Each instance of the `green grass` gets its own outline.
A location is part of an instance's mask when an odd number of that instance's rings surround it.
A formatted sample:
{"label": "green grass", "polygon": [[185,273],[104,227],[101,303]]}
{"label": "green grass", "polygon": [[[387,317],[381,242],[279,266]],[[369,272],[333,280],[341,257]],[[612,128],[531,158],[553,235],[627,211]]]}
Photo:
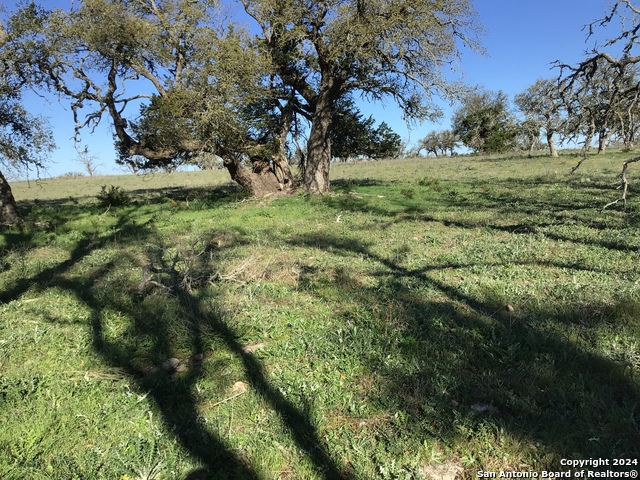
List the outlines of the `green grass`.
{"label": "green grass", "polygon": [[[131,176],[51,180],[36,191],[15,183],[13,191],[28,219],[23,226],[0,233],[0,477],[10,479],[359,478],[429,478],[438,466],[472,479],[479,472],[560,470],[560,459],[635,458],[640,450],[640,267],[640,207],[633,196],[625,209],[600,210],[618,194],[613,188],[623,153],[591,159],[572,177],[567,173],[579,157],[568,154],[558,158],[511,156],[408,160],[333,166],[334,193],[319,198],[302,194],[275,200],[247,200],[221,176],[204,173],[165,175],[157,186]],[[100,207],[95,197],[105,183],[128,191],[132,201],[122,207]],[[169,372],[162,365],[171,357],[182,361],[179,371]]]}

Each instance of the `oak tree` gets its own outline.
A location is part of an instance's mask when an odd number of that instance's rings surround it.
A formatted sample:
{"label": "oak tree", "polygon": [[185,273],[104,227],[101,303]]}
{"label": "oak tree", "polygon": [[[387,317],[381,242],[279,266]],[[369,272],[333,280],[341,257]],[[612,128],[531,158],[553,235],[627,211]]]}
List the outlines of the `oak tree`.
{"label": "oak tree", "polygon": [[50,89],[70,99],[78,139],[83,128],[94,129],[106,116],[112,124],[120,162],[131,166],[134,170],[168,168],[208,155],[219,156],[235,181],[255,194],[260,195],[291,186],[292,177],[284,151],[284,140],[288,133],[290,113],[286,104],[265,81],[268,64],[243,30],[223,19],[223,14],[212,0],[81,0],[67,10],[57,9],[48,12],[34,2],[13,15],[11,26],[15,39],[12,47],[30,69],[27,73],[33,83]]}
{"label": "oak tree", "polygon": [[329,189],[329,167],[332,156],[330,134],[336,101],[354,91],[376,100],[391,98],[402,107],[408,119],[434,118],[439,113],[431,97],[455,98],[464,88],[444,75],[443,69],[457,62],[462,44],[480,51],[477,36],[479,29],[470,0],[439,1],[333,0],[239,0],[248,14],[257,22],[260,34],[253,39],[246,28],[229,20],[212,0],[80,0],[68,10],[47,11],[33,3],[14,16],[15,48],[31,68],[32,80],[70,98],[77,129],[94,128],[106,115],[113,126],[121,161],[139,168],[161,168],[213,154],[222,158],[233,179],[259,195],[294,183],[285,154],[285,142],[301,117],[311,123],[303,172],[303,186],[315,194]]}
{"label": "oak tree", "polygon": [[[557,61],[556,66],[560,68],[559,80],[562,86],[562,91],[570,98],[579,98],[579,94],[590,89],[599,89],[606,71],[615,77],[613,87],[608,90],[608,102],[603,104],[603,114],[613,111],[622,104],[629,115],[634,115],[640,99],[640,82],[635,77],[636,68],[640,63],[640,53],[638,47],[640,43],[639,30],[640,7],[636,6],[631,0],[617,0],[604,17],[587,25],[588,39],[599,30],[607,27],[613,23],[620,25],[620,33],[600,44],[596,44],[583,60],[576,65],[570,65]],[[626,204],[630,183],[627,176],[629,165],[640,161],[640,155],[624,161],[620,175],[621,181],[620,189],[622,193],[620,197],[604,206],[607,208],[621,202]],[[577,169],[587,157],[586,153],[573,170]],[[592,125],[589,132],[596,132]],[[589,146],[585,141],[585,147]]]}
{"label": "oak tree", "polygon": [[431,131],[422,139],[418,143],[417,150],[425,150],[427,154],[432,153],[437,157],[440,154],[445,155],[448,153],[452,156],[458,145],[458,140],[455,134],[452,130],[443,130],[441,131]]}
{"label": "oak tree", "polygon": [[247,13],[254,19],[260,29],[258,40],[260,47],[268,53],[279,84],[292,90],[297,112],[307,118],[311,124],[308,140],[303,182],[306,189],[314,194],[329,190],[329,173],[331,158],[331,127],[338,99],[357,91],[374,101],[389,98],[398,103],[408,119],[435,118],[439,112],[433,101],[434,94],[452,100],[464,90],[460,84],[449,80],[443,70],[456,62],[463,44],[477,51],[481,50],[477,38],[480,29],[470,0],[435,1],[429,0],[304,0],[241,0]]}
{"label": "oak tree", "polygon": [[635,65],[629,65],[613,67],[601,59],[596,69],[589,77],[583,77],[569,86],[564,87],[562,91],[569,119],[565,123],[565,134],[574,137],[582,136],[586,147],[591,144],[592,139],[597,139],[598,146],[597,153],[604,154],[609,140],[614,134],[619,133],[626,137],[637,111],[637,86],[640,81],[637,76]]}
{"label": "oak tree", "polygon": [[514,96],[514,102],[517,107],[522,113],[526,119],[535,122],[539,129],[543,129],[551,157],[557,157],[558,153],[555,144],[554,137],[560,132],[565,118],[563,115],[563,101],[556,81],[545,79],[539,79],[524,91]]}
{"label": "oak tree", "polygon": [[532,119],[525,119],[525,120],[517,124],[517,130],[516,143],[521,150],[526,150],[531,155],[534,149],[540,149],[541,142],[540,141],[540,133],[541,129],[539,123]]}
{"label": "oak tree", "polygon": [[452,130],[464,145],[476,152],[483,153],[498,153],[511,150],[515,147],[518,133],[517,122],[510,110],[508,97],[503,91],[493,92],[479,89],[464,96],[460,106],[454,113],[452,120]]}

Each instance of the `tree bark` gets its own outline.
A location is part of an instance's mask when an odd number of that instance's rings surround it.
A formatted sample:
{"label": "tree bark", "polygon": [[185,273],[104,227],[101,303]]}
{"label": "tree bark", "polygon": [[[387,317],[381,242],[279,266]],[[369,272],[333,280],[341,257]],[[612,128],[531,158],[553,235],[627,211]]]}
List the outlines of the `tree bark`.
{"label": "tree bark", "polygon": [[[240,159],[230,154],[223,159],[224,166],[228,171],[233,181],[237,183],[253,197],[263,197],[269,194],[290,189],[293,186],[290,178],[286,179],[286,182],[281,182],[268,159],[261,157],[251,158],[252,170],[247,169],[241,165]],[[286,170],[288,170],[288,163],[286,163]],[[277,171],[281,167],[276,167]]]}
{"label": "tree bark", "polygon": [[290,131],[292,113],[291,108],[283,113],[283,123],[278,138],[279,144],[277,154],[272,157],[272,169],[277,179],[284,189],[289,189],[294,187],[293,177],[285,150],[285,146],[287,141],[287,137]]}
{"label": "tree bark", "polygon": [[548,146],[550,150],[550,155],[553,157],[558,157],[558,153],[553,138],[553,132],[547,132],[547,136],[546,134]]}
{"label": "tree bark", "polygon": [[598,149],[597,153],[598,155],[605,154],[606,148],[606,144],[609,138],[610,134],[610,132],[600,132],[598,140]]}
{"label": "tree bark", "polygon": [[312,194],[320,194],[328,192],[330,188],[329,174],[331,159],[331,143],[329,133],[332,121],[333,113],[333,100],[329,92],[321,92],[318,97],[314,114],[310,133],[307,146],[307,161],[303,180],[305,188]]}
{"label": "tree bark", "polygon": [[9,185],[1,171],[0,174],[0,225],[12,225],[20,222],[22,218],[18,211],[16,203]]}

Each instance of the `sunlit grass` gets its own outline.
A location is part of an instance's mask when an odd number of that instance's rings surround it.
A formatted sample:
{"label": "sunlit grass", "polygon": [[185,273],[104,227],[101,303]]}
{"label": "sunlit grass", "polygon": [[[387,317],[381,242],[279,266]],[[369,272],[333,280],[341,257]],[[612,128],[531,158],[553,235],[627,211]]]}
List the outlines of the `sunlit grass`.
{"label": "sunlit grass", "polygon": [[[206,172],[166,178],[167,185],[144,187],[131,177],[119,184],[114,177],[81,186],[89,196],[79,203],[69,198],[69,186],[50,181],[38,197],[13,188],[28,218],[24,226],[0,234],[0,471],[2,478],[278,478],[430,478],[438,468],[474,479],[477,472],[560,470],[560,458],[634,458],[639,450],[640,312],[638,204],[632,196],[626,209],[600,210],[616,193],[613,188],[622,153],[604,157],[590,159],[576,175],[567,174],[578,156],[423,159],[334,165],[334,193],[320,198],[301,194],[275,200],[246,200],[230,185],[206,188]],[[93,197],[104,183],[122,187],[134,200],[121,208],[101,208]]]}

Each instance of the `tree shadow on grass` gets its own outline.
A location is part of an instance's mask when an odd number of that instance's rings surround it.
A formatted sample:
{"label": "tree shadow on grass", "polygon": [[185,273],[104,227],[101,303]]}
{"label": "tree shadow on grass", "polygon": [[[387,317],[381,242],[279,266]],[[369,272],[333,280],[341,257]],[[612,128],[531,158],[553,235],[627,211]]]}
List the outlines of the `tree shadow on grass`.
{"label": "tree shadow on grass", "polygon": [[348,192],[357,187],[361,187],[382,186],[390,184],[388,182],[370,178],[355,178],[351,179],[347,178],[338,179],[332,180],[331,184],[332,190],[337,191]]}
{"label": "tree shadow on grass", "polygon": [[[237,478],[242,479],[260,479],[250,459],[233,449],[203,422],[195,383],[204,375],[203,364],[206,343],[212,338],[219,339],[240,363],[247,382],[278,416],[298,448],[306,455],[321,479],[352,478],[352,474],[333,459],[323,445],[308,412],[299,409],[270,383],[259,360],[244,349],[237,335],[222,316],[206,307],[206,300],[192,293],[172,261],[160,255],[149,268],[154,274],[151,291],[143,282],[137,288],[117,279],[117,264],[136,262],[125,250],[129,244],[142,243],[164,249],[163,240],[150,222],[140,225],[123,213],[107,234],[86,235],[78,241],[67,259],[38,273],[19,280],[0,293],[0,302],[7,303],[18,299],[28,291],[44,291],[50,288],[61,289],[75,295],[79,301],[90,309],[89,327],[93,341],[93,349],[107,366],[123,372],[156,407],[168,431],[172,432],[182,447],[203,467],[190,473],[186,478],[193,480]],[[118,258],[89,268],[82,262],[94,252],[109,245],[120,245],[122,250]],[[105,333],[105,312],[115,312],[130,320],[126,333],[114,338]],[[179,374],[162,367],[163,361],[177,355],[176,334],[179,338],[182,357],[188,348],[188,370]],[[166,316],[164,308],[173,308],[177,317]]]}
{"label": "tree shadow on grass", "polygon": [[[418,220],[466,229],[484,228],[492,230],[525,235],[540,234],[552,240],[565,241],[625,252],[637,252],[640,248],[640,237],[634,235],[640,216],[632,211],[623,213],[611,211],[602,212],[603,203],[595,198],[567,200],[546,199],[536,190],[540,184],[557,185],[557,180],[543,181],[518,182],[518,188],[508,188],[509,181],[494,182],[486,192],[487,182],[474,182],[472,192],[450,195],[448,191],[436,192],[439,197],[433,209],[425,211],[422,196],[424,192],[435,193],[428,188],[415,187],[410,192],[415,198],[403,196],[386,196],[382,200],[370,195],[352,195],[350,191],[324,199],[325,204],[341,212],[367,213],[389,221],[383,223],[386,228],[392,224]],[[593,231],[591,235],[585,235],[583,231],[566,228],[574,225]],[[599,232],[610,233],[609,237]]]}
{"label": "tree shadow on grass", "polygon": [[[291,245],[326,248],[347,258],[364,258],[373,263],[378,283],[371,287],[349,277],[349,269],[336,276],[342,296],[353,298],[369,315],[345,311],[335,322],[342,327],[329,335],[346,335],[351,343],[370,342],[361,360],[371,372],[379,373],[382,383],[368,393],[368,399],[390,411],[406,414],[407,420],[397,420],[407,436],[435,438],[451,448],[485,429],[498,441],[502,430],[537,447],[539,465],[550,464],[561,455],[577,458],[633,454],[638,448],[638,384],[624,364],[591,353],[555,327],[561,323],[590,326],[606,325],[607,318],[618,318],[610,308],[591,316],[589,310],[603,309],[594,302],[575,312],[573,304],[558,312],[551,306],[538,306],[528,311],[507,312],[499,295],[493,300],[463,290],[441,280],[436,272],[474,265],[442,264],[408,268],[399,261],[377,255],[366,242],[325,234],[302,234],[288,240]],[[353,475],[331,458],[307,412],[295,406],[270,384],[258,359],[245,351],[227,318],[208,309],[206,300],[190,292],[169,256],[154,258],[156,291],[132,290],[110,275],[116,272],[114,264],[108,262],[80,274],[72,272],[93,252],[108,245],[151,244],[166,250],[160,235],[149,222],[141,225],[122,214],[108,233],[85,232],[66,261],[17,282],[0,294],[0,301],[14,301],[31,288],[58,287],[75,294],[90,310],[90,326],[95,350],[109,367],[121,369],[154,402],[165,423],[188,453],[204,466],[190,478],[259,478],[249,459],[239,454],[201,421],[195,383],[204,373],[195,360],[182,375],[169,375],[157,366],[175,354],[173,326],[162,317],[162,309],[170,303],[185,322],[184,355],[196,359],[204,350],[204,342],[211,336],[218,338],[240,363],[247,382],[278,415],[285,428],[322,478],[346,478]],[[104,311],[118,311],[131,320],[126,334],[115,340],[107,334]],[[380,206],[379,214],[399,222],[419,219],[417,210],[402,210],[413,206],[400,204],[393,211]],[[301,285],[321,297],[322,289],[315,290],[314,269],[301,268]],[[387,362],[386,354],[402,357],[402,362]],[[380,316],[373,307],[386,306],[388,315]],[[570,265],[550,262],[547,266],[573,269]],[[463,222],[460,228],[476,228]]]}
{"label": "tree shadow on grass", "polygon": [[[455,451],[456,447],[483,436],[498,444],[515,439],[536,463],[529,470],[560,470],[560,458],[634,458],[640,450],[640,384],[632,359],[613,360],[591,351],[583,336],[588,330],[604,326],[619,327],[615,322],[633,322],[638,320],[621,318],[616,305],[600,305],[595,298],[590,305],[532,305],[516,310],[507,307],[507,298],[468,292],[440,279],[439,271],[460,267],[456,265],[427,266],[415,269],[406,267],[397,261],[375,254],[368,244],[326,234],[306,234],[291,240],[294,246],[310,246],[348,257],[357,256],[378,265],[376,286],[364,285],[346,270],[335,275],[342,294],[361,306],[365,313],[348,312],[339,319],[341,338],[334,338],[336,345],[349,344],[352,350],[366,352],[363,361],[379,383],[368,400],[407,416],[402,426],[404,435],[415,438],[430,438]],[[302,280],[303,287],[322,296],[311,271]],[[504,466],[508,459],[491,458],[493,448],[483,448],[485,459]],[[474,468],[487,467],[478,460],[466,459]],[[524,469],[517,464],[510,466],[518,471]]]}
{"label": "tree shadow on grass", "polygon": [[192,206],[195,200],[208,208],[215,204],[232,203],[244,198],[248,195],[237,185],[233,183],[228,183],[211,188],[199,187],[174,187],[143,189],[138,189],[127,192],[140,201],[149,204],[156,204],[165,202],[169,200],[177,203],[188,204],[190,201]]}
{"label": "tree shadow on grass", "polygon": [[[470,442],[482,435],[501,443],[515,437],[539,468],[560,469],[559,458],[634,457],[640,449],[640,423],[638,361],[629,354],[616,353],[616,347],[596,345],[597,330],[612,329],[620,335],[638,334],[636,307],[624,305],[630,299],[619,298],[619,303],[604,304],[598,298],[569,302],[553,299],[545,304],[534,303],[518,306],[516,300],[443,280],[439,273],[460,269],[497,268],[503,264],[477,261],[429,264],[414,268],[405,267],[401,260],[381,255],[365,240],[321,233],[299,235],[289,240],[291,245],[317,248],[345,258],[358,258],[377,266],[375,287],[360,281],[344,267],[322,274],[334,279],[342,297],[351,298],[368,313],[360,314],[349,313],[336,320],[341,332],[335,343],[352,342],[353,350],[364,351],[367,367],[381,384],[370,401],[384,404],[388,410],[407,413],[406,436],[430,436],[450,448]],[[632,254],[639,250],[632,220],[615,212],[601,219],[599,200],[589,199],[554,201],[533,197],[540,181],[519,186],[532,191],[508,190],[503,184],[497,193],[491,190],[442,196],[440,202],[431,202],[438,214],[426,211],[411,197],[419,188],[378,201],[368,194],[334,196],[324,202],[338,211],[378,215],[386,226],[419,221],[432,222],[462,230],[485,230],[521,235],[544,235],[547,239]],[[568,273],[594,271],[570,259],[528,259],[521,262],[512,258],[505,267],[526,266]],[[313,268],[304,268],[301,286],[329,302],[332,294],[324,296],[322,283]],[[392,352],[404,359],[393,364],[384,356]],[[376,226],[369,221],[358,226],[364,233]],[[397,331],[394,347],[389,346],[391,331]],[[636,276],[629,270],[612,274]],[[494,464],[504,464],[507,460],[494,458]],[[480,460],[466,459],[477,468]],[[378,313],[388,307],[386,315]]]}

